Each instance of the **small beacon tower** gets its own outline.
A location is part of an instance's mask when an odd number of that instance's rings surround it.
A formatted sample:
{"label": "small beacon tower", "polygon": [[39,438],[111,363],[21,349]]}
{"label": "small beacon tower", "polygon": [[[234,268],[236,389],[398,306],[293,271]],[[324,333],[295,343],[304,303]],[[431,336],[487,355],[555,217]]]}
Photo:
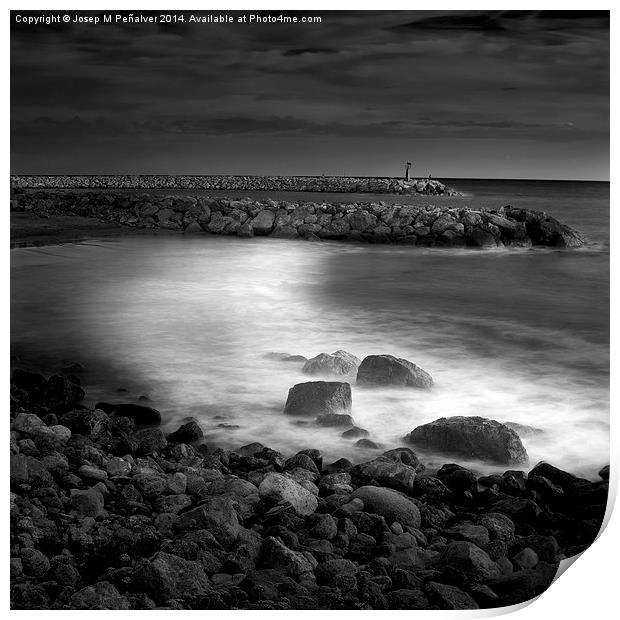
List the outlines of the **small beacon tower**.
{"label": "small beacon tower", "polygon": [[410,176],[409,174],[412,163],[410,162],[406,162],[405,177],[405,181],[408,182],[410,178]]}

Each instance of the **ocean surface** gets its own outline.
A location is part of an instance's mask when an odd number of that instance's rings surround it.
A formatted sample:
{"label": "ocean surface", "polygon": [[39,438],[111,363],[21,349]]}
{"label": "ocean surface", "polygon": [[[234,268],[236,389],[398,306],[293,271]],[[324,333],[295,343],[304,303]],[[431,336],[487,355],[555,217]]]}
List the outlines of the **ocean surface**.
{"label": "ocean surface", "polygon": [[[375,454],[339,437],[342,430],[302,425],[281,412],[291,385],[316,378],[301,374],[301,365],[267,358],[270,351],[313,356],[343,348],[361,358],[369,354],[387,353],[413,361],[434,376],[434,390],[353,388],[353,418],[385,449],[403,445],[402,437],[417,426],[444,416],[476,415],[535,426],[544,432],[522,439],[533,465],[541,459],[591,479],[609,460],[609,184],[588,182],[453,180],[446,183],[466,194],[462,197],[408,197],[373,195],[208,192],[213,195],[252,196],[291,200],[385,201],[399,203],[496,207],[509,204],[545,211],[582,232],[589,243],[580,250],[551,249],[479,251],[223,237],[150,236],[11,250],[11,352],[23,365],[54,373],[69,360],[85,364],[82,380],[89,401],[136,401],[143,394],[160,410],[170,431],[189,415],[199,418],[209,442],[231,448],[256,440],[288,454],[307,447],[320,448],[327,459],[344,456],[358,462]],[[432,466],[456,460],[451,456],[422,454]],[[476,462],[469,464],[481,473],[495,470],[492,466]]]}

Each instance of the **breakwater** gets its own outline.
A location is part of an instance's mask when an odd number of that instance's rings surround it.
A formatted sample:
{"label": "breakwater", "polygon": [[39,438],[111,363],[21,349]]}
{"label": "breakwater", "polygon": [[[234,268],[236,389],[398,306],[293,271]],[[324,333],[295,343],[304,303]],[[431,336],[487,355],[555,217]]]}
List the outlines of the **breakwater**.
{"label": "breakwater", "polygon": [[459,195],[456,191],[446,187],[443,183],[432,179],[412,179],[408,181],[398,178],[382,177],[296,176],[249,176],[227,175],[34,175],[11,176],[11,188],[54,188],[61,189],[94,188],[121,189],[148,189],[221,190],[250,191],[357,193],[444,195]]}
{"label": "breakwater", "polygon": [[140,194],[117,191],[24,190],[14,189],[10,208],[15,211],[28,211],[45,218],[54,215],[78,215],[116,222],[127,227],[181,231],[190,234],[209,233],[242,237],[265,236],[280,238],[315,240],[346,240],[375,243],[399,243],[413,245],[481,248],[546,246],[551,247],[579,247],[585,242],[580,234],[544,212],[506,206],[495,209],[474,210],[466,207],[407,205],[390,205],[380,202],[329,203],[244,199],[183,195]]}

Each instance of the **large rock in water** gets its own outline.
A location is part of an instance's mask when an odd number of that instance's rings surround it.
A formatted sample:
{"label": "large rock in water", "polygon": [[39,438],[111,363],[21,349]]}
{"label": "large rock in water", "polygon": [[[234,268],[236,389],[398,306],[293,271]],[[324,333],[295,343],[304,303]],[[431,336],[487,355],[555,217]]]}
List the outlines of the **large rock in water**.
{"label": "large rock in water", "polygon": [[394,490],[386,488],[371,486],[361,486],[351,495],[351,499],[356,498],[361,499],[364,503],[364,508],[365,512],[374,513],[384,517],[388,525],[397,522],[404,526],[410,526],[414,528],[419,528],[421,523],[421,517],[419,509],[415,503],[400,493]]}
{"label": "large rock in water", "polygon": [[456,416],[448,418],[442,418],[416,428],[404,438],[418,447],[443,453],[506,465],[520,465],[528,463],[528,456],[518,435],[511,429],[497,421],[475,416],[470,417],[460,416]]}
{"label": "large rock in water", "polygon": [[317,381],[298,384],[290,388],[284,410],[285,414],[308,416],[317,416],[327,414],[351,413],[351,388],[349,383],[343,382],[329,382]]}
{"label": "large rock in water", "polygon": [[433,384],[432,378],[428,373],[411,362],[401,358],[397,358],[391,355],[384,354],[367,356],[362,362],[358,369],[357,378],[357,384],[364,385],[380,385],[385,386],[390,385],[423,388],[430,388]]}
{"label": "large rock in water", "polygon": [[307,361],[302,369],[302,373],[313,375],[342,375],[351,374],[355,372],[360,364],[360,360],[355,356],[343,350],[338,350],[331,354],[321,353],[315,357]]}

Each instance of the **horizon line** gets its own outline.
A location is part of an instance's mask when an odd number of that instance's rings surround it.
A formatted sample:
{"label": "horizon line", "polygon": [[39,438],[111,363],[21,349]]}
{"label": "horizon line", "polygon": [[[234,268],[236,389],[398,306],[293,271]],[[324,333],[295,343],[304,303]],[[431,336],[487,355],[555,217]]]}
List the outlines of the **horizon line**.
{"label": "horizon line", "polygon": [[[404,180],[403,176],[378,175],[380,176],[345,174],[313,174],[309,175],[297,174],[231,174],[223,173],[215,174],[193,173],[134,173],[130,172],[122,173],[11,173],[11,177],[35,176],[42,177],[58,177],[62,176],[75,177],[91,177],[106,176],[110,177],[133,176],[155,177],[160,176],[183,177],[269,177],[328,178],[353,178],[376,179],[395,179]],[[581,179],[530,177],[473,177],[433,176],[429,179],[437,181],[445,180],[498,181],[535,181],[558,182],[591,182],[610,183],[611,179]],[[428,180],[429,177],[414,177],[410,180]]]}

